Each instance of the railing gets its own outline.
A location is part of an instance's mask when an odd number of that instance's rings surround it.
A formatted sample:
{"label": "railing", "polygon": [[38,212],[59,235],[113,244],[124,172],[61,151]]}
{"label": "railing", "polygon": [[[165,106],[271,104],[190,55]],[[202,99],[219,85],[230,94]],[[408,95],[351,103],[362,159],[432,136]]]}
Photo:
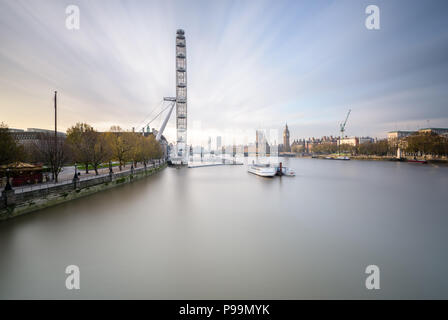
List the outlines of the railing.
{"label": "railing", "polygon": [[[17,187],[13,187],[14,193],[18,194],[38,190],[47,190],[48,192],[53,188],[71,184],[73,184],[73,177],[61,180],[56,183],[53,181],[48,181],[48,182],[29,185],[25,185]],[[101,171],[106,171],[108,172],[103,172],[97,175],[93,173],[86,176],[79,176],[79,182],[87,181],[110,176],[109,168],[102,168]],[[160,160],[155,160],[148,164],[147,163],[146,169],[150,169],[155,167],[166,162],[161,158]],[[130,173],[132,169],[128,166],[125,170],[113,172],[116,177],[126,176]],[[145,167],[142,163],[138,163],[138,165],[133,169],[135,174],[144,171]]]}

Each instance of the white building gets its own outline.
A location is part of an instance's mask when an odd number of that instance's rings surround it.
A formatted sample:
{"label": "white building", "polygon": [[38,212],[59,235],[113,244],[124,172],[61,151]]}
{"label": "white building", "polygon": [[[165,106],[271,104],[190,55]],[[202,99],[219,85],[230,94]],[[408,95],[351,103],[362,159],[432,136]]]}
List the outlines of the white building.
{"label": "white building", "polygon": [[405,137],[409,136],[417,132],[415,131],[390,131],[392,132],[388,132],[388,141],[390,142],[394,140],[398,140]]}
{"label": "white building", "polygon": [[344,145],[344,144],[348,145],[357,146],[361,144],[374,142],[374,139],[370,137],[345,137],[347,138],[342,138],[342,140],[338,140],[338,145],[340,144]]}

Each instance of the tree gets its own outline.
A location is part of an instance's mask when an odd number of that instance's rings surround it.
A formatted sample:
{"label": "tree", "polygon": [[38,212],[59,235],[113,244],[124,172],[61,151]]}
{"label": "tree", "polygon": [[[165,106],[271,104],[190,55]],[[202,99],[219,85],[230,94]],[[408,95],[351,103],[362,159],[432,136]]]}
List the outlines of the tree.
{"label": "tree", "polygon": [[393,153],[392,147],[389,144],[387,140],[380,140],[376,142],[367,142],[359,145],[357,149],[357,153],[359,154],[366,155],[372,155],[385,156],[389,154]]}
{"label": "tree", "polygon": [[448,138],[442,136],[434,133],[418,133],[405,138],[405,152],[415,155],[421,154],[424,155],[432,155],[439,156],[448,155]]}
{"label": "tree", "polygon": [[139,149],[141,161],[144,163],[145,167],[150,160],[155,159],[161,158],[162,154],[162,150],[160,144],[155,138],[153,135],[149,135],[151,136],[145,137],[142,136],[140,140],[139,141]]}
{"label": "tree", "polygon": [[357,148],[357,147],[351,144],[342,144],[338,147],[341,149],[339,149],[341,153],[349,153],[353,155],[356,154]]}
{"label": "tree", "polygon": [[122,166],[129,158],[132,147],[129,140],[125,137],[128,132],[124,132],[119,126],[112,126],[109,132],[107,132],[106,137],[108,143],[112,154],[112,158],[119,162],[119,170],[122,171]]}
{"label": "tree", "polygon": [[38,140],[34,146],[35,152],[39,154],[44,163],[49,167],[53,175],[54,179],[57,184],[58,181],[58,176],[61,170],[67,159],[67,145],[64,138],[59,137],[55,137],[53,133],[41,133]]}
{"label": "tree", "polygon": [[324,143],[320,144],[317,144],[313,145],[312,149],[313,153],[318,153],[329,154],[337,152],[338,148],[339,147],[335,144],[329,143]]}
{"label": "tree", "polygon": [[150,159],[160,159],[162,156],[162,148],[160,144],[155,138],[153,135],[150,136],[146,138],[149,140],[149,148],[150,152],[149,153]]}
{"label": "tree", "polygon": [[93,128],[89,125],[85,123],[78,123],[74,126],[73,126],[67,130],[67,142],[71,149],[73,153],[76,162],[81,163],[85,165],[86,174],[88,174],[88,167],[92,160],[96,142],[97,134]]}
{"label": "tree", "polygon": [[95,132],[94,135],[94,139],[95,141],[91,155],[91,162],[97,176],[98,174],[98,168],[100,164],[110,161],[112,157],[112,151],[108,142],[107,137],[105,133],[101,133]]}
{"label": "tree", "polygon": [[133,163],[135,166],[138,162],[143,161],[143,151],[144,149],[142,145],[142,141],[146,138],[141,135],[133,132],[127,132],[129,133],[125,133],[124,138],[129,146],[130,146],[129,154],[129,158]]}
{"label": "tree", "polygon": [[296,153],[300,153],[305,151],[304,148],[304,146],[300,144],[301,145],[297,144],[294,144],[296,145],[293,145],[291,149],[292,149],[292,152]]}
{"label": "tree", "polygon": [[2,122],[0,125],[0,165],[9,164],[18,161],[23,161],[26,155],[23,146],[19,145],[9,131],[8,126]]}
{"label": "tree", "polygon": [[151,142],[149,138],[147,137],[142,136],[140,140],[139,141],[139,146],[141,159],[146,169],[147,164],[151,158]]}

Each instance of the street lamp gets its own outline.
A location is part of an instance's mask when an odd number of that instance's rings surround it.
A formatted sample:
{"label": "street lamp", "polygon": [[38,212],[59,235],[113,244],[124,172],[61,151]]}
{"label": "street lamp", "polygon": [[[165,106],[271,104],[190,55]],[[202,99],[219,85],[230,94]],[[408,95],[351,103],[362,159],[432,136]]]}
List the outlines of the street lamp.
{"label": "street lamp", "polygon": [[7,191],[12,190],[12,187],[11,187],[9,179],[10,179],[10,168],[7,168],[6,170],[6,174],[7,180],[4,190]]}
{"label": "street lamp", "polygon": [[73,180],[78,180],[77,165],[76,161],[74,165],[75,167],[75,171],[74,175]]}

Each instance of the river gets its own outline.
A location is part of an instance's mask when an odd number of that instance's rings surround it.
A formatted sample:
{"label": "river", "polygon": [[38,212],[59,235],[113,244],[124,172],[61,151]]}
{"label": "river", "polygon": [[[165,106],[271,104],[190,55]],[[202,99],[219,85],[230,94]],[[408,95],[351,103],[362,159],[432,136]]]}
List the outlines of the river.
{"label": "river", "polygon": [[[289,158],[281,161],[296,170],[297,177],[262,178],[246,172],[246,166],[224,166],[189,169],[166,168],[158,174],[142,180],[0,223],[0,298],[78,299],[105,298],[146,299],[334,299],[448,298],[448,167],[416,164],[373,161],[340,161]],[[80,290],[67,290],[65,268],[69,265],[77,265],[80,270]],[[366,290],[367,265],[377,265],[380,271],[380,290]]]}

